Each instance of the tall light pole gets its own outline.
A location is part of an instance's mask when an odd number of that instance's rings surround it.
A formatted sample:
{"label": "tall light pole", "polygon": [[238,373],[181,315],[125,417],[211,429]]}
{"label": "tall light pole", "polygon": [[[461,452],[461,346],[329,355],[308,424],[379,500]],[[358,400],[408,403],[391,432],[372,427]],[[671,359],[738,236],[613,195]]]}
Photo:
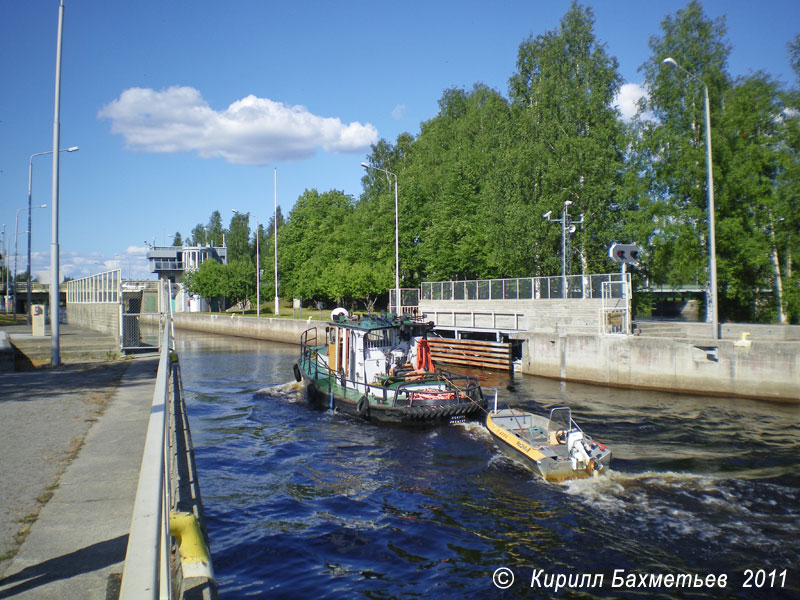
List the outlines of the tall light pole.
{"label": "tall light pole", "polygon": [[718,316],[717,272],[716,265],[715,236],[715,214],[711,136],[710,111],[710,105],[708,88],[705,82],[679,65],[674,58],[668,57],[662,63],[678,69],[694,80],[702,84],[704,91],[706,154],[708,214],[709,242],[709,270],[711,294],[710,302],[711,306],[712,339],[719,340]]}
{"label": "tall light pole", "polygon": [[[35,153],[30,156],[29,163],[28,190],[28,206],[29,210],[28,217],[28,233],[27,256],[28,265],[27,272],[27,324],[31,325],[31,306],[32,302],[31,289],[31,248],[32,226],[32,191],[32,169],[34,157],[53,154],[53,151],[47,151],[45,152]],[[59,150],[59,152],[73,152],[80,149],[76,146]]]}
{"label": "tall light pole", "polygon": [[278,226],[277,219],[277,167],[274,170],[274,233],[274,308],[274,313],[277,317],[279,314],[279,305],[278,282],[278,245],[277,230]]}
{"label": "tall light pole", "polygon": [[256,222],[256,253],[257,265],[256,263],[257,271],[257,318],[260,318],[260,266],[259,229],[257,217],[249,212],[247,213],[241,213],[237,209],[232,209],[232,212],[236,214],[241,214],[248,217],[252,216]]}
{"label": "tall light pole", "polygon": [[395,297],[396,301],[395,306],[395,315],[399,314],[401,305],[400,298],[399,271],[399,223],[398,200],[398,190],[397,175],[387,170],[378,167],[372,166],[362,161],[361,166],[367,169],[371,169],[383,172],[387,177],[387,182],[390,175],[394,177],[394,190],[395,212]]}
{"label": "tall light pole", "polygon": [[8,291],[9,283],[8,256],[6,232],[6,224],[3,224],[3,243],[2,247],[3,259],[3,265],[5,269],[5,282],[3,302],[3,310],[4,314],[7,313],[8,305]]}
{"label": "tall light pole", "polygon": [[[17,268],[18,246],[18,236],[19,234],[18,229],[19,213],[24,210],[31,211],[31,208],[27,207],[22,207],[16,211],[15,235],[14,254],[14,292],[13,296],[14,318],[16,322],[17,291]],[[32,208],[47,208],[46,203]],[[30,264],[28,264],[28,276],[30,276]],[[30,230],[28,233],[30,240]],[[30,214],[29,216],[29,224],[30,222]],[[30,254],[28,259],[30,262]]]}
{"label": "tall light pole", "polygon": [[51,332],[51,366],[56,367],[61,365],[60,352],[59,294],[60,272],[59,219],[59,163],[60,131],[60,99],[62,38],[64,14],[64,4],[61,0],[59,7],[54,105],[53,142],[52,160],[53,164],[52,173],[52,208],[51,255],[50,310]]}
{"label": "tall light pole", "polygon": [[580,219],[576,221],[572,220],[568,212],[568,208],[573,202],[569,200],[565,200],[560,220],[551,218],[552,211],[549,211],[542,216],[550,222],[557,222],[561,224],[562,234],[562,297],[567,299],[567,282],[566,278],[567,254],[567,243],[568,235],[576,231],[576,225],[583,224],[583,215],[581,214]]}

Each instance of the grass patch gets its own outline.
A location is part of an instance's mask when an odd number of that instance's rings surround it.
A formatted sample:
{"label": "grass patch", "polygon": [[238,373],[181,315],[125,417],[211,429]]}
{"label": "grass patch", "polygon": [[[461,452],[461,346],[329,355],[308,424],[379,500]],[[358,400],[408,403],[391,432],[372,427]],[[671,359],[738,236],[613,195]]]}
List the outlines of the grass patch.
{"label": "grass patch", "polygon": [[0,314],[0,326],[5,326],[17,324],[20,325],[24,325],[26,322],[26,315],[17,315],[15,321],[14,315]]}
{"label": "grass patch", "polygon": [[41,508],[51,499],[55,491],[59,486],[59,482],[55,482],[47,486],[44,492],[35,498],[38,505],[34,510],[18,520],[20,527],[14,535],[13,538],[14,547],[2,555],[0,555],[0,562],[6,561],[12,559],[17,553],[27,537],[33,524],[38,518]]}

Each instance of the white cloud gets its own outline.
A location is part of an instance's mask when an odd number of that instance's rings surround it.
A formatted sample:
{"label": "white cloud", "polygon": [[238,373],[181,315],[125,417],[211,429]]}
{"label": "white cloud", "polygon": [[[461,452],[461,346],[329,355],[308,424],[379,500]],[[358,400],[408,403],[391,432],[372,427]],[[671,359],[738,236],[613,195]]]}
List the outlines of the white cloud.
{"label": "white cloud", "polygon": [[396,120],[400,120],[404,118],[406,114],[407,108],[405,104],[399,104],[392,110],[391,114],[392,118]]}
{"label": "white cloud", "polygon": [[292,106],[251,95],[234,102],[223,111],[214,111],[195,88],[174,86],[161,91],[144,88],[130,88],[99,111],[98,118],[110,119],[112,133],[123,135],[128,148],[136,151],[166,153],[195,152],[203,158],[224,157],[229,163],[261,165],[275,162],[308,158],[319,148],[332,153],[364,152],[379,139],[377,130],[373,125],[355,122],[345,125],[338,118],[322,117],[312,114],[304,106]]}
{"label": "white cloud", "polygon": [[[638,101],[647,95],[647,89],[643,84],[627,83],[620,88],[620,90],[614,101],[614,106],[618,107],[624,121],[631,121],[638,112]],[[644,113],[643,117],[649,119],[648,113]]]}
{"label": "white cloud", "polygon": [[[61,280],[67,277],[77,279],[107,271],[121,269],[123,279],[145,280],[155,278],[150,271],[149,264],[146,257],[148,247],[129,246],[125,251],[106,258],[103,254],[96,252],[85,254],[77,252],[61,251],[59,265]],[[32,257],[32,266],[35,276],[40,283],[50,284],[50,254],[45,252],[33,252]]]}

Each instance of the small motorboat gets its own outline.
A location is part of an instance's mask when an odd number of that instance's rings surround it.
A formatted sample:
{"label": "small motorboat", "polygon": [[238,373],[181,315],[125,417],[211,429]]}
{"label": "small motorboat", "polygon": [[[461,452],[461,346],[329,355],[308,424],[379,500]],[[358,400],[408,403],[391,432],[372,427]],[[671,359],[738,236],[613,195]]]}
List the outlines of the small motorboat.
{"label": "small motorboat", "polygon": [[308,383],[308,399],[336,410],[374,422],[416,426],[424,426],[454,423],[478,417],[486,410],[487,402],[476,378],[435,368],[427,340],[432,324],[411,318],[373,315],[353,316],[341,308],[334,310],[324,333],[313,327],[302,333],[300,358],[294,366],[295,379]]}
{"label": "small motorboat", "polygon": [[537,415],[517,409],[509,408],[487,412],[486,426],[501,451],[512,460],[520,463],[544,479],[550,481],[562,481],[567,479],[584,478],[602,473],[609,468],[611,460],[611,450],[582,431],[572,419],[570,409],[566,407],[552,408],[548,417]]}

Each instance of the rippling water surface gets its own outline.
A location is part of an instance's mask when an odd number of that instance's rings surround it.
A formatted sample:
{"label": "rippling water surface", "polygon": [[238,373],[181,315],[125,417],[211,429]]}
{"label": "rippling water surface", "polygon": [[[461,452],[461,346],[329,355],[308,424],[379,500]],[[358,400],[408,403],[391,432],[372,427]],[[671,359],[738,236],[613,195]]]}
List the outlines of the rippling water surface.
{"label": "rippling water surface", "polygon": [[[558,591],[557,597],[800,598],[800,460],[800,407],[775,403],[608,389],[523,376],[492,376],[483,382],[485,389],[498,389],[499,402],[536,411],[567,404],[583,429],[612,448],[614,456],[609,476],[560,484],[545,483],[501,455],[480,423],[417,431],[377,426],[339,414],[310,408],[291,374],[298,347],[250,340],[181,334],[178,347],[216,574],[222,598],[532,598],[551,597],[559,574],[576,585]],[[642,584],[639,576],[678,574],[727,575],[726,587],[680,588]],[[492,576],[500,568],[508,569],[515,579],[508,589],[499,590]],[[590,586],[583,575],[603,574],[603,587]],[[627,582],[612,588],[615,569]],[[509,583],[509,572],[498,572],[497,584]]]}

